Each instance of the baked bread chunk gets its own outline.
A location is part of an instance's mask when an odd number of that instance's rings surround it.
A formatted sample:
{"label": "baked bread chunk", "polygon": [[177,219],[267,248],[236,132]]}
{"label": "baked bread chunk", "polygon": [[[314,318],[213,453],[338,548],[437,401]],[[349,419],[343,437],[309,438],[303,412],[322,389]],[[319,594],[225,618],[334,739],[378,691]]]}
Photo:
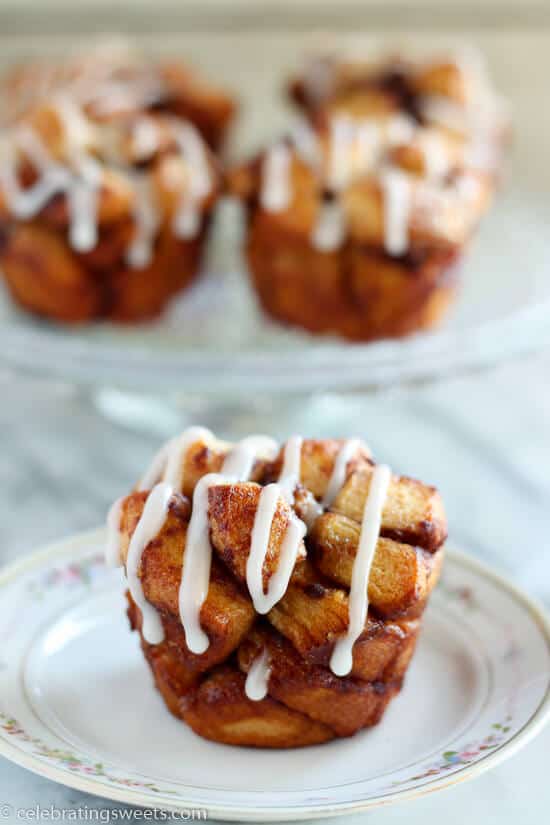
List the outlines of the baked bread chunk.
{"label": "baked bread chunk", "polygon": [[490,203],[496,186],[508,121],[479,63],[459,57],[413,61],[394,56],[372,64],[319,58],[289,84],[291,93],[306,118],[247,165],[236,168],[229,176],[229,189],[246,203],[248,228],[245,249],[252,282],[264,310],[279,321],[318,333],[331,333],[360,341],[401,336],[434,326],[441,318],[455,295],[459,261]]}
{"label": "baked bread chunk", "polygon": [[28,311],[57,321],[78,322],[105,317],[120,322],[147,319],[159,314],[172,296],[190,284],[198,270],[208,223],[221,187],[217,160],[205,141],[218,146],[231,117],[233,105],[229,97],[204,83],[182,65],[146,62],[130,53],[105,52],[57,64],[31,64],[14,71],[2,81],[4,129],[0,142],[0,266],[13,299]]}
{"label": "baked bread chunk", "polygon": [[159,690],[169,710],[201,736],[227,744],[279,748],[305,746],[347,736],[379,722],[389,701],[399,693],[420,632],[421,616],[441,570],[447,528],[443,506],[435,488],[392,473],[388,467],[375,464],[362,440],[314,440],[293,436],[281,447],[266,436],[249,437],[234,445],[219,440],[206,429],[194,427],[163,447],[133,492],[114,503],[108,517],[107,563],[124,565],[128,581],[128,615]]}

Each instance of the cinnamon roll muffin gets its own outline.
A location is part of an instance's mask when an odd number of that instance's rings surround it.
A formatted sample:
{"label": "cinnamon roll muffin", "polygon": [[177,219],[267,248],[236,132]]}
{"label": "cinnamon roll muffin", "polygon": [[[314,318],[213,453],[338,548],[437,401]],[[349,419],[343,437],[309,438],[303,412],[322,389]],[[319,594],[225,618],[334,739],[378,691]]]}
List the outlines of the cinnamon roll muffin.
{"label": "cinnamon roll muffin", "polygon": [[293,436],[282,447],[265,436],[248,437],[235,445],[219,441],[209,431],[194,426],[162,448],[133,492],[114,503],[108,516],[107,562],[124,565],[128,583],[128,614],[132,628],[139,633],[143,653],[167,708],[202,737],[227,744],[277,748],[311,745],[350,735],[379,722],[389,701],[399,693],[418,638],[422,614],[441,569],[447,522],[438,491],[410,478],[394,475],[387,466],[375,464],[366,445],[360,439],[319,441]]}
{"label": "cinnamon roll muffin", "polygon": [[437,324],[455,294],[458,263],[491,200],[496,184],[505,132],[505,118],[485,76],[458,62],[416,62],[390,59],[376,66],[351,66],[328,60],[320,61],[290,86],[308,118],[250,163],[231,172],[229,188],[247,204],[248,227],[245,251],[252,279],[263,308],[276,319],[318,333],[333,333],[358,341],[405,335]]}
{"label": "cinnamon roll muffin", "polygon": [[216,97],[178,66],[157,66],[98,57],[88,60],[48,67],[26,67],[6,80],[5,126],[0,136],[0,267],[13,298],[29,311],[54,320],[73,322],[102,318],[134,322],[157,315],[173,295],[188,285],[197,273],[209,218],[219,193],[220,176],[216,160],[200,132],[217,145],[226,127],[231,107],[228,100],[217,110]]}

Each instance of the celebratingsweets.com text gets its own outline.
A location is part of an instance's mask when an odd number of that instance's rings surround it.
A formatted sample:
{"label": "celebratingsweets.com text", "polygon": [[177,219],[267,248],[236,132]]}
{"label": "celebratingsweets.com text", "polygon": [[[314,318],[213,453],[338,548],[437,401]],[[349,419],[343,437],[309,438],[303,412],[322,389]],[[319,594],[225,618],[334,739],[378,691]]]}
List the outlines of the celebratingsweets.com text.
{"label": "celebratingsweets.com text", "polygon": [[59,823],[68,822],[110,823],[123,822],[133,823],[138,822],[148,823],[163,822],[196,822],[207,821],[209,817],[208,811],[204,809],[183,809],[179,811],[169,811],[152,808],[142,808],[111,807],[97,808],[84,805],[76,807],[66,808],[57,807],[53,805],[45,806],[38,804],[25,807],[16,807],[12,805],[0,803],[0,822],[13,823],[20,822],[25,823],[34,822],[38,823],[47,822]]}

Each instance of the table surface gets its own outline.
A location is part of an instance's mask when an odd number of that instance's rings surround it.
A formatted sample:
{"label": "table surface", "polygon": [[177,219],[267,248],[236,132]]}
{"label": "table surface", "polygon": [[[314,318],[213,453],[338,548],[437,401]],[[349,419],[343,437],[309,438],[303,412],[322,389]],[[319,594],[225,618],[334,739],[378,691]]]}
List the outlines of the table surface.
{"label": "table surface", "polygon": [[[550,388],[547,380],[550,358],[542,356],[501,367],[490,373],[457,378],[432,386],[403,388],[378,396],[342,398],[322,397],[298,403],[284,418],[269,402],[219,423],[220,413],[203,411],[206,422],[224,435],[237,436],[249,429],[271,431],[284,438],[283,427],[315,435],[363,435],[378,455],[399,470],[407,471],[439,485],[447,505],[453,542],[494,565],[550,607],[550,560],[548,544],[550,476]],[[132,484],[156,446],[157,439],[121,427],[102,416],[87,397],[69,387],[24,381],[0,372],[0,417],[4,454],[0,466],[0,484],[3,494],[0,515],[0,564],[14,559],[53,539],[95,526],[102,521],[109,503]],[[406,811],[410,825],[446,821],[447,825],[462,824],[473,816],[475,821],[498,821],[500,825],[542,822],[550,804],[547,762],[550,740],[550,728],[510,761],[476,780],[407,804]],[[72,810],[80,807],[108,809],[117,805],[52,783],[0,759],[0,801],[16,810],[34,805]],[[369,821],[388,825],[404,814],[404,804],[369,813]]]}

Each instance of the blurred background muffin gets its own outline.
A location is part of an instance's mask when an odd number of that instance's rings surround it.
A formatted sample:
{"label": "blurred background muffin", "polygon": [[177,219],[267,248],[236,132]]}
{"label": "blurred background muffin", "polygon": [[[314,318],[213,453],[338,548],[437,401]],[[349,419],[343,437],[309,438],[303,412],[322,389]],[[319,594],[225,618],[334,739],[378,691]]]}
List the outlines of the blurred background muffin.
{"label": "blurred background muffin", "polygon": [[305,113],[308,121],[295,127],[287,137],[271,146],[255,162],[231,175],[231,186],[248,204],[248,233],[246,251],[249,268],[263,308],[276,319],[315,332],[332,332],[357,341],[400,336],[437,324],[454,296],[457,264],[489,204],[496,185],[508,126],[506,111],[492,89],[479,57],[453,54],[413,60],[394,55],[369,62],[354,62],[331,56],[315,57],[289,85],[291,95]]}
{"label": "blurred background muffin", "polygon": [[210,215],[219,193],[219,170],[212,148],[220,146],[235,107],[230,97],[175,63],[150,63],[126,49],[104,47],[84,57],[63,62],[29,63],[11,71],[4,80],[4,128],[0,144],[0,265],[14,300],[33,313],[62,321],[81,321],[98,318],[133,321],[158,315],[170,297],[188,285],[197,272]]}

